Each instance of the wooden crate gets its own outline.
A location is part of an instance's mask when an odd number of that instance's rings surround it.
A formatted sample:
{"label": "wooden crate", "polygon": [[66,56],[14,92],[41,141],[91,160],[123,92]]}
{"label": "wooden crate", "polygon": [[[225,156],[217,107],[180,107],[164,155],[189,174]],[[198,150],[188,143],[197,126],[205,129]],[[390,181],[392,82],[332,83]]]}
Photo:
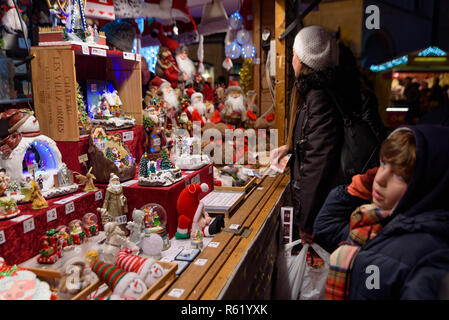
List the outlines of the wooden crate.
{"label": "wooden crate", "polygon": [[106,56],[84,55],[80,46],[72,45],[65,46],[45,47],[32,47],[31,52],[35,57],[31,63],[35,114],[40,124],[41,132],[56,141],[79,141],[78,115],[76,97],[77,84],[85,84],[86,80],[106,80],[112,82],[123,103],[123,109],[126,115],[133,116],[136,120],[136,125],[141,125],[143,120],[142,106],[141,61],[123,59],[123,52],[106,50]]}
{"label": "wooden crate", "polygon": [[[164,294],[166,289],[174,282],[176,277],[177,263],[173,262],[157,261],[163,268],[168,269],[166,273],[141,296],[138,300],[157,300]],[[99,279],[98,281],[94,283],[86,288],[81,292],[72,298],[72,300],[86,300],[88,296],[105,283]],[[98,298],[106,297],[112,293],[109,288],[101,293]]]}

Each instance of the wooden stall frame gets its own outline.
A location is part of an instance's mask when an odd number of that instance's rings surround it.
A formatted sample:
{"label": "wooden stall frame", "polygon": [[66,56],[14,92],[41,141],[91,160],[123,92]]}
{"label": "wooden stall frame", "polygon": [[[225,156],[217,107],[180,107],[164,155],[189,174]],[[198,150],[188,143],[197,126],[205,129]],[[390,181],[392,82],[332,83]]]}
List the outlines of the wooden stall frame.
{"label": "wooden stall frame", "polygon": [[[127,115],[133,116],[136,120],[136,125],[142,125],[143,120],[141,98],[141,61],[123,59],[123,53],[118,51],[104,50],[106,56],[91,55],[84,55],[81,46],[73,45],[60,46],[32,47],[31,52],[34,58],[31,63],[34,103],[36,116],[39,121],[41,132],[56,141],[79,141],[80,135],[78,125],[78,117],[76,97],[76,82],[83,79],[77,79],[76,61],[91,57],[106,59],[106,75],[108,80],[112,81],[123,103],[123,109]],[[95,80],[107,80],[105,79],[91,79]]]}
{"label": "wooden stall frame", "polygon": [[[229,256],[234,250],[242,238],[242,235],[248,236],[251,231],[251,226],[253,222],[266,205],[270,197],[284,178],[283,174],[276,177],[265,177],[257,188],[247,197],[245,205],[240,206],[236,213],[232,217],[226,226],[225,230],[215,236],[212,241],[221,243],[217,248],[206,247],[197,258],[200,259],[207,259],[207,263],[203,266],[198,266],[193,263],[189,265],[183,273],[170,287],[161,299],[166,300],[177,299],[169,296],[172,289],[183,289],[184,291],[178,299],[196,300],[201,298],[204,293],[209,287],[212,281],[219,281],[216,276],[222,268],[226,268],[225,264]],[[232,225],[238,225],[239,227],[231,232],[225,232]]]}
{"label": "wooden stall frame", "polygon": [[275,92],[276,103],[275,108],[275,125],[278,130],[278,144],[281,145],[285,144],[285,137],[286,119],[285,115],[286,103],[286,52],[285,39],[280,42],[279,37],[285,31],[286,25],[286,16],[285,12],[286,4],[286,0],[275,0],[275,30],[276,52],[276,69]]}

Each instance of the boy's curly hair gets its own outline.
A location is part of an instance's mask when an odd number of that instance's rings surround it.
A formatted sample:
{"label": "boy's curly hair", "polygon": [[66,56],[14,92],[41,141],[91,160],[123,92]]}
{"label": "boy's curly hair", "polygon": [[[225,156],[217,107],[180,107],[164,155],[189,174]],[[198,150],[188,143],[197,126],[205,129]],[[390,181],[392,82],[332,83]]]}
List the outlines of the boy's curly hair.
{"label": "boy's curly hair", "polygon": [[416,161],[416,142],[415,137],[412,131],[407,129],[399,130],[394,132],[382,143],[380,151],[380,157],[381,161],[388,163],[393,167],[393,171],[404,179],[408,183],[411,177]]}

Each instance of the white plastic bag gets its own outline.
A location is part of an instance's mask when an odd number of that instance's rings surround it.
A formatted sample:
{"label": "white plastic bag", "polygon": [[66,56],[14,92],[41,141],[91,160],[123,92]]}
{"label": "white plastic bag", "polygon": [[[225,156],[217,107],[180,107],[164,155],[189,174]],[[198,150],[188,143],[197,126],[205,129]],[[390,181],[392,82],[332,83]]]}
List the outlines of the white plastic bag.
{"label": "white plastic bag", "polygon": [[[290,293],[290,299],[311,300],[317,300],[324,299],[325,288],[327,277],[329,270],[329,253],[315,243],[310,244],[305,244],[297,256],[293,256],[288,263],[288,274]],[[309,266],[306,260],[308,251],[310,246],[314,249],[317,254],[324,260],[324,266],[318,269],[315,269]],[[285,245],[285,251],[288,251],[302,241],[298,240]]]}

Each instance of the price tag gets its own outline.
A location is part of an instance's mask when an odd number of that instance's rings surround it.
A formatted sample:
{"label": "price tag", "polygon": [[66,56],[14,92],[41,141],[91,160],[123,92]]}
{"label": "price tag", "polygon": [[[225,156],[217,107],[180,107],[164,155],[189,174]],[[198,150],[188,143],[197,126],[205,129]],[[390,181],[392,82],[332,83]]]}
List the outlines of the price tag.
{"label": "price tag", "polygon": [[134,138],[134,132],[132,131],[126,131],[128,132],[123,132],[123,139],[124,143],[126,141],[132,141]]}
{"label": "price tag", "polygon": [[95,201],[98,201],[102,199],[102,191],[100,190],[96,192],[95,195]]}
{"label": "price tag", "polygon": [[140,54],[136,54],[135,60],[140,62],[141,60],[141,55]]}
{"label": "price tag", "polygon": [[194,264],[199,266],[203,266],[207,263],[208,259],[197,259],[194,263]]}
{"label": "price tag", "polygon": [[33,216],[31,215],[23,215],[21,216],[20,216],[16,218],[9,220],[12,221],[17,222],[21,222],[26,220],[31,217]]}
{"label": "price tag", "polygon": [[161,139],[159,138],[154,138],[153,143],[154,146],[160,146],[161,144]]}
{"label": "price tag", "polygon": [[201,184],[200,175],[198,174],[191,179],[192,180],[192,184]]}
{"label": "price tag", "polygon": [[239,229],[240,225],[236,224],[232,224],[229,228],[230,229],[235,230]]}
{"label": "price tag", "polygon": [[4,230],[1,230],[0,233],[0,245],[6,242],[5,233],[4,235]]}
{"label": "price tag", "polygon": [[47,212],[47,223],[48,223],[57,219],[57,213],[56,208],[54,208],[48,211]]}
{"label": "price tag", "polygon": [[34,222],[34,218],[31,218],[23,222],[23,227],[24,233],[27,233],[34,230],[35,228]]}
{"label": "price tag", "polygon": [[97,48],[92,48],[91,53],[94,55],[106,57],[107,54],[106,50]]}
{"label": "price tag", "polygon": [[93,83],[92,85],[91,83],[91,92],[96,92],[97,90],[97,84]]}
{"label": "price tag", "polygon": [[78,157],[79,159],[79,163],[87,162],[88,160],[88,155],[86,154],[84,154]]}
{"label": "price tag", "polygon": [[89,51],[89,47],[86,45],[82,45],[82,52],[84,55],[88,55],[90,54]]}
{"label": "price tag", "polygon": [[74,212],[75,211],[75,207],[74,202],[69,202],[71,203],[67,203],[65,206],[66,215]]}
{"label": "price tag", "polygon": [[253,60],[253,64],[259,65],[261,62],[260,58],[254,58]]}
{"label": "price tag", "polygon": [[176,289],[172,289],[168,294],[168,296],[176,298],[180,298],[184,292],[186,290],[182,289],[174,288]]}
{"label": "price tag", "polygon": [[127,222],[127,216],[125,215],[123,215],[115,218],[115,222],[119,225],[126,224]]}
{"label": "price tag", "polygon": [[134,53],[127,52],[123,52],[123,58],[126,60],[133,60],[133,61],[135,60],[134,55]]}
{"label": "price tag", "polygon": [[221,242],[210,242],[208,245],[208,247],[217,248],[219,247],[220,243]]}

